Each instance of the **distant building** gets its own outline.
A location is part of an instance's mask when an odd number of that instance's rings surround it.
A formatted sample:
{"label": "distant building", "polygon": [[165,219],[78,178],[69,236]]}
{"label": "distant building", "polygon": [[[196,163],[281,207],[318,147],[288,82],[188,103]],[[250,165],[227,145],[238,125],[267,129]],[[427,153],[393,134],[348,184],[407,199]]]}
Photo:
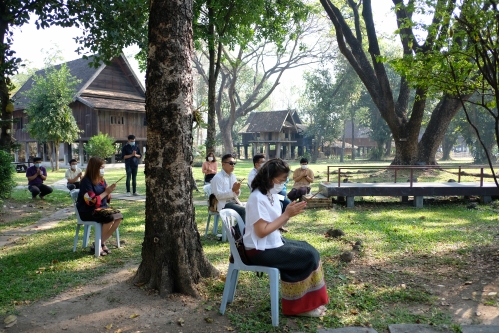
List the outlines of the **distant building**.
{"label": "distant building", "polygon": [[346,120],[344,134],[345,132],[345,142],[350,144],[354,144],[355,147],[353,147],[359,151],[357,155],[362,156],[366,156],[370,148],[377,147],[377,143],[369,137],[370,129],[365,127],[361,127],[355,123],[354,126],[354,143],[352,141],[352,122]]}
{"label": "distant building", "polygon": [[[147,124],[145,110],[145,89],[131,68],[125,57],[121,55],[111,61],[109,65],[103,64],[97,68],[89,67],[89,63],[93,57],[87,59],[79,59],[67,62],[66,64],[72,75],[81,81],[76,87],[76,94],[73,102],[69,105],[72,111],[79,128],[83,131],[76,145],[64,144],[61,150],[65,162],[74,157],[78,156],[80,163],[85,162],[83,146],[91,137],[100,133],[107,134],[119,143],[126,143],[128,134],[135,134],[138,146],[144,148],[146,143]],[[15,120],[13,136],[25,149],[25,159],[34,154],[33,145],[38,147],[36,154],[41,155],[47,160],[47,150],[22,130],[27,123],[27,115],[23,112],[29,101],[23,93],[31,89],[33,82],[31,77],[13,97],[15,106],[13,116]],[[34,74],[42,76],[46,70],[40,70]],[[72,151],[72,147],[78,147],[77,153]],[[57,64],[56,69],[61,66]]]}
{"label": "distant building", "polygon": [[[252,158],[252,156],[258,153],[263,153],[268,158],[294,159],[304,154],[304,149],[309,150],[311,147],[311,139],[304,137],[304,132],[306,125],[303,124],[295,110],[283,110],[275,111],[251,112],[244,126],[239,132],[242,138],[242,143],[244,150],[245,159]],[[248,147],[252,148],[249,156]]]}

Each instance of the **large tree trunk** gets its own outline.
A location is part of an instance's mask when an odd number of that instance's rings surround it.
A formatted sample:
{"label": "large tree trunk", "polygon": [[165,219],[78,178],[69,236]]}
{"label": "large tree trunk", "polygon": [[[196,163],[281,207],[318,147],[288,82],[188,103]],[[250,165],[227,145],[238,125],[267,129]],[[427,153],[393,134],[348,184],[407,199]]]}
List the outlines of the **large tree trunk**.
{"label": "large tree trunk", "polygon": [[234,125],[234,121],[231,122],[230,120],[226,120],[224,121],[219,121],[219,125],[224,146],[224,153],[232,153],[234,149],[232,135],[232,129]]}
{"label": "large tree trunk", "polygon": [[192,1],[164,1],[151,1],[149,25],[149,50],[147,68],[146,112],[148,120],[148,130],[147,135],[148,147],[145,170],[146,178],[146,211],[145,234],[142,250],[142,260],[134,280],[145,284],[148,288],[158,290],[163,295],[177,292],[197,297],[195,285],[203,277],[216,276],[218,272],[208,261],[204,255],[194,216],[194,210],[190,182],[192,175],[191,165],[192,161],[192,92],[191,57],[193,49],[192,42]]}
{"label": "large tree trunk", "polygon": [[[450,96],[444,96],[432,112],[431,118],[427,126],[426,130],[421,139],[418,146],[418,161],[430,165],[435,165],[436,163],[435,155],[442,141],[450,123],[453,118],[458,112],[462,106],[460,100]],[[466,100],[470,97],[470,95],[462,97]]]}
{"label": "large tree trunk", "polygon": [[[9,89],[7,83],[8,78],[4,76],[4,72],[3,69],[0,73],[0,112],[1,116],[0,121],[0,148],[5,150],[10,151],[12,143],[12,135],[11,131],[12,123],[12,113],[9,113],[6,111],[9,100]],[[0,36],[2,37],[1,42],[4,43],[5,39],[7,33],[8,25],[6,20],[2,19],[0,22]],[[0,67],[4,68],[6,66],[5,61],[5,49],[3,49],[4,45],[2,45],[2,54],[0,57]]]}
{"label": "large tree trunk", "polygon": [[443,161],[447,161],[451,160],[451,156],[450,154],[453,147],[457,139],[458,138],[454,135],[445,135],[443,139],[442,144],[443,155],[441,159]]}

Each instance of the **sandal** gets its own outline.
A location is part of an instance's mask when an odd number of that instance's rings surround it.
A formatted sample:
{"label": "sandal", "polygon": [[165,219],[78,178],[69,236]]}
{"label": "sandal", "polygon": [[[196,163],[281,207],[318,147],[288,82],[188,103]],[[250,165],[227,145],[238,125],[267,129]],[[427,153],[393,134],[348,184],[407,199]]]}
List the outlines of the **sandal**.
{"label": "sandal", "polygon": [[110,248],[106,248],[108,247],[103,243],[101,246],[102,250],[103,251],[107,254],[110,254],[111,252],[112,251],[108,249]]}
{"label": "sandal", "polygon": [[[95,245],[94,242],[90,248],[90,253],[93,254],[95,253]],[[106,256],[108,254],[103,248],[100,252],[100,256]]]}
{"label": "sandal", "polygon": [[319,307],[313,310],[297,314],[296,315],[296,316],[313,317],[320,317],[324,316],[324,311]]}

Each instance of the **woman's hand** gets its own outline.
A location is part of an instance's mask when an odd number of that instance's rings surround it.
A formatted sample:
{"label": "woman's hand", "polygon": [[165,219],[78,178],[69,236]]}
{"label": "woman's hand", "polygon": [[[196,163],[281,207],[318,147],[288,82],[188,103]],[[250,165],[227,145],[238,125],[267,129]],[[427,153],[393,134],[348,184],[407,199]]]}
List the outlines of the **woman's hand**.
{"label": "woman's hand", "polygon": [[107,187],[105,191],[109,194],[110,193],[114,191],[116,187],[116,184],[111,184],[111,185]]}
{"label": "woman's hand", "polygon": [[295,202],[296,201],[292,202],[287,206],[285,212],[282,214],[290,218],[299,214],[305,211],[306,210],[304,210],[307,204],[307,201]]}

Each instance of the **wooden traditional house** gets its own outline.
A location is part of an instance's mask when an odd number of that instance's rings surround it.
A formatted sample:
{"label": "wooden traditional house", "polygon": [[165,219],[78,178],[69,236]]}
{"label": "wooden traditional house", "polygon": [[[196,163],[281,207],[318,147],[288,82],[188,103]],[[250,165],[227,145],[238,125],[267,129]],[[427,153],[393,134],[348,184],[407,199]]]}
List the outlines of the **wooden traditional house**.
{"label": "wooden traditional house", "polygon": [[280,111],[251,112],[244,126],[239,132],[242,137],[242,143],[244,147],[245,160],[249,158],[248,153],[248,147],[252,146],[251,157],[258,153],[264,153],[268,159],[278,157],[284,159],[293,159],[304,154],[304,149],[310,149],[311,145],[311,140],[303,135],[305,126],[301,121],[295,110],[283,110]]}
{"label": "wooden traditional house", "polygon": [[[120,144],[126,143],[128,134],[134,134],[138,145],[142,150],[145,146],[146,138],[145,91],[141,82],[136,76],[125,57],[122,55],[112,60],[109,65],[103,64],[97,68],[89,67],[89,62],[93,59],[78,59],[66,63],[72,75],[81,81],[76,87],[76,93],[73,101],[70,105],[79,128],[82,132],[77,143],[69,145],[65,143],[62,152],[65,162],[78,156],[81,164],[85,162],[83,146],[91,137],[100,133],[107,134],[118,142],[117,153],[120,149]],[[33,142],[39,148],[39,144],[23,129],[27,122],[27,117],[24,111],[29,101],[23,94],[33,86],[33,81],[31,77],[13,97],[15,106],[13,116],[16,121],[14,125],[14,137],[25,149],[25,158],[36,154],[42,156],[46,159],[46,149],[39,149],[33,152]],[[39,70],[35,75],[43,75],[45,70]],[[77,148],[77,153],[72,151],[72,147]]]}

